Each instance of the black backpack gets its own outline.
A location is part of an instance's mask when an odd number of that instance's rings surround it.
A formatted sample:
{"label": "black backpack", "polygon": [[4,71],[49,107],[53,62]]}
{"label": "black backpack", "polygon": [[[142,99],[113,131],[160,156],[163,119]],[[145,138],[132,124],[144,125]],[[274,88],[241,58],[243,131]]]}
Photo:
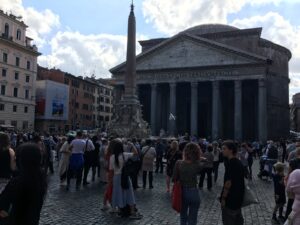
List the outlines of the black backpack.
{"label": "black backpack", "polygon": [[273,146],[272,145],[268,151],[267,158],[270,159],[275,159],[273,160],[278,159],[278,151],[276,147]]}
{"label": "black backpack", "polygon": [[128,159],[124,164],[124,165],[121,172],[121,185],[122,189],[129,189],[129,179],[130,175],[134,174],[136,170],[136,164],[132,159]]}

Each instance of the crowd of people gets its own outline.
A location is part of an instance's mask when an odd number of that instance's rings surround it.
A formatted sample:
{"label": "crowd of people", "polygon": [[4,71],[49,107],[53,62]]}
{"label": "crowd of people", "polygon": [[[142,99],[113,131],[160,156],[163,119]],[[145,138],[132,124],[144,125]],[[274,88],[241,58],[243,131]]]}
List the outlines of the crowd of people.
{"label": "crowd of people", "polygon": [[[223,225],[240,225],[244,224],[242,209],[246,192],[246,183],[253,179],[252,165],[255,159],[259,159],[260,169],[258,177],[274,183],[274,196],[275,205],[272,217],[273,222],[279,224],[284,222],[294,225],[300,225],[300,143],[283,141],[275,142],[270,141],[264,145],[257,142],[250,143],[246,142],[242,143],[231,141],[217,141],[211,142],[186,135],[178,138],[163,139],[159,138],[142,140],[121,138],[108,138],[99,134],[91,135],[78,131],[76,136],[39,135],[34,133],[30,134],[0,133],[0,224],[23,225],[35,225],[39,223],[40,214],[47,191],[47,176],[52,176],[55,171],[54,164],[57,160],[60,185],[68,191],[73,188],[71,184],[72,178],[76,180],[75,189],[79,190],[98,178],[105,186],[102,210],[118,217],[127,217],[131,219],[143,219],[136,203],[135,192],[138,188],[149,189],[154,189],[154,173],[166,173],[166,192],[171,194],[173,184],[178,181],[182,187],[181,198],[180,225],[196,225],[201,200],[198,189],[203,189],[205,177],[207,190],[211,191],[218,180],[220,164],[224,164],[225,171],[222,191],[219,198],[222,215]],[[288,164],[288,171],[284,168]]]}

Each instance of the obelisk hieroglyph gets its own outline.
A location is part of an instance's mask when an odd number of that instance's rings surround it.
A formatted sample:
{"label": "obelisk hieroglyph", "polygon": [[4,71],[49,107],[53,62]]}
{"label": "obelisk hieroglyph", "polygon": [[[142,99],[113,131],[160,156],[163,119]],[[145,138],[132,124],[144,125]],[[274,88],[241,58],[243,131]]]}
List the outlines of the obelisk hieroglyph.
{"label": "obelisk hieroglyph", "polygon": [[142,117],[142,108],[140,103],[136,94],[136,22],[134,12],[134,6],[132,2],[131,9],[128,21],[128,38],[127,42],[126,73],[124,79],[125,86],[125,90],[121,100],[116,104],[114,105],[114,109],[113,118],[108,130],[109,134],[114,136],[130,138],[130,137],[145,138],[149,136],[150,132],[147,122],[144,121]]}

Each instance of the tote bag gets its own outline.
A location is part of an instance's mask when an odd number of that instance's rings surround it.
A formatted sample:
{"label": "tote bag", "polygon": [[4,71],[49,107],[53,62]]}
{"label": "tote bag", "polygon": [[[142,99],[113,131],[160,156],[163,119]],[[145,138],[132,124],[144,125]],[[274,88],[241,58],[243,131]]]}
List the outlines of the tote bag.
{"label": "tote bag", "polygon": [[172,207],[175,211],[179,213],[181,212],[182,202],[182,187],[180,182],[178,181],[176,181],[173,187],[172,196]]}
{"label": "tote bag", "polygon": [[244,207],[254,204],[258,204],[258,201],[253,192],[247,185],[245,188],[245,190],[244,197],[242,205],[242,207]]}

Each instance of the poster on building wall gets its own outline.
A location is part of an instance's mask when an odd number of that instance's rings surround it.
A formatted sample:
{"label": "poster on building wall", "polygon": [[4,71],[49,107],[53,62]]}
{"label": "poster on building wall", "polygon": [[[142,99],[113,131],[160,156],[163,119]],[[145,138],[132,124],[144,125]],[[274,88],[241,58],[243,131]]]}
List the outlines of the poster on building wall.
{"label": "poster on building wall", "polygon": [[[39,81],[36,83],[44,83],[44,85],[39,85],[44,88],[42,92],[41,90],[39,96],[37,96],[37,108],[37,112],[36,114],[38,119],[57,120],[67,120],[68,118],[68,112],[69,92],[69,88],[67,85],[47,80],[45,81]],[[39,93],[37,90],[37,94]]]}

